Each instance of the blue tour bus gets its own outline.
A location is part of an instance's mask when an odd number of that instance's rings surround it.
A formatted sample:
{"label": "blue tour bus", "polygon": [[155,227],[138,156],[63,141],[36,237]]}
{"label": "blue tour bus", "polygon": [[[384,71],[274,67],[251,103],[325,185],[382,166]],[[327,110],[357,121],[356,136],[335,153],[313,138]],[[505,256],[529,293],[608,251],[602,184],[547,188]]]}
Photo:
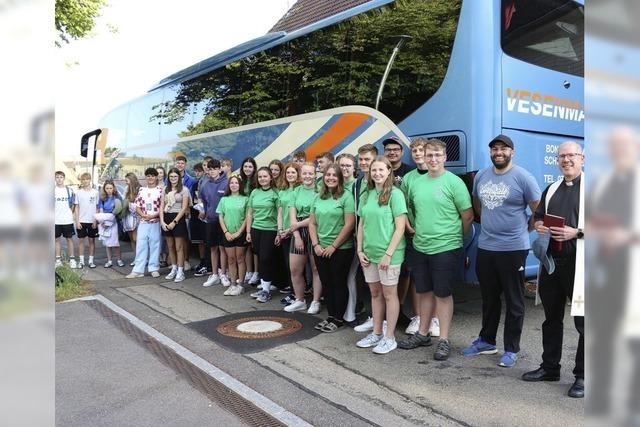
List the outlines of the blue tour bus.
{"label": "blue tour bus", "polygon": [[[447,144],[447,169],[461,176],[470,188],[476,171],[491,165],[487,143],[500,132],[511,136],[517,148],[514,160],[534,174],[542,188],[557,179],[556,151],[558,144],[570,138],[582,143],[584,118],[583,99],[583,1],[555,0],[373,0],[292,32],[272,32],[221,53],[161,80],[144,95],[108,112],[97,130],[84,136],[82,144],[84,156],[92,145],[95,168],[103,178],[122,179],[126,171],[141,174],[147,166],[171,165],[176,154],[186,155],[191,167],[205,155],[232,159],[236,169],[244,157],[253,156],[261,166],[273,159],[287,160],[291,153],[304,149],[309,159],[324,151],[356,153],[359,146],[370,142],[380,146],[383,139],[396,134],[407,146],[413,137],[438,137]],[[474,234],[465,242],[467,258],[464,280],[475,281],[474,260],[479,223],[474,225]],[[538,262],[530,255],[525,273],[534,276]],[[411,163],[409,150],[405,150],[406,162]]]}

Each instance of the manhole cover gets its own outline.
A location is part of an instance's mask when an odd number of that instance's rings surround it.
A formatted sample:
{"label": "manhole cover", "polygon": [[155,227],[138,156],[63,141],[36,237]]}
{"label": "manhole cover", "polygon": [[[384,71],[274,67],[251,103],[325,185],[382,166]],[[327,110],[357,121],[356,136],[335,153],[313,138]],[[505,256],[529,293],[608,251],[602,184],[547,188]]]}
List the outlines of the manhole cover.
{"label": "manhole cover", "polygon": [[261,339],[285,336],[294,333],[302,328],[302,323],[297,320],[291,318],[271,316],[257,316],[253,317],[245,317],[225,322],[217,326],[216,331],[223,335],[236,338],[253,339]]}

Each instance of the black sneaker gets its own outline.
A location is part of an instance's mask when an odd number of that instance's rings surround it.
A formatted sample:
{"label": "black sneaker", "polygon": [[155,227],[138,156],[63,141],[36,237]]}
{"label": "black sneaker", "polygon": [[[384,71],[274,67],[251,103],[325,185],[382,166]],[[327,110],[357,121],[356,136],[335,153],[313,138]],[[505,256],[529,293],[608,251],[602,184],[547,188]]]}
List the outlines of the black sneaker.
{"label": "black sneaker", "polygon": [[290,294],[280,300],[281,304],[284,306],[286,306],[292,303],[296,300],[295,296],[292,294]]}
{"label": "black sneaker", "polygon": [[449,342],[445,339],[440,339],[438,342],[437,348],[434,354],[434,359],[440,361],[446,360],[449,356],[451,351],[451,347]]}
{"label": "black sneaker", "polygon": [[210,274],[210,273],[206,266],[201,266],[203,267],[197,267],[195,270],[194,276],[198,277]]}
{"label": "black sneaker", "polygon": [[406,339],[397,342],[398,347],[402,349],[414,349],[421,346],[428,346],[432,345],[431,335],[428,332],[427,335],[423,335],[417,332]]}
{"label": "black sneaker", "polygon": [[283,294],[291,294],[292,292],[292,287],[290,286],[286,286],[286,287],[279,289],[279,292]]}

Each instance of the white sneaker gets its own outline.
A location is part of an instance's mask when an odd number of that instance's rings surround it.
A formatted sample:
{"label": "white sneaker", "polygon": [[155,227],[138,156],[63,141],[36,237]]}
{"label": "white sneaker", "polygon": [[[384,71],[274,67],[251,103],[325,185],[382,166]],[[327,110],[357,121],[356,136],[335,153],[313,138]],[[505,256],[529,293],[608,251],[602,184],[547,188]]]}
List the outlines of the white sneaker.
{"label": "white sneaker", "polygon": [[229,286],[227,290],[223,293],[223,295],[228,296],[236,296],[241,294],[244,292],[244,288],[242,286],[238,285],[231,285],[233,286]]}
{"label": "white sneaker", "polygon": [[173,270],[173,268],[170,273],[165,276],[165,279],[168,280],[172,280],[176,278],[177,273],[177,269]]}
{"label": "white sneaker", "polygon": [[251,285],[259,284],[260,280],[258,272],[254,272],[250,278],[248,282]]}
{"label": "white sneaker", "polygon": [[78,265],[78,269],[83,269],[85,265],[84,262],[79,262]]}
{"label": "white sneaker", "polygon": [[378,354],[386,354],[393,350],[397,349],[397,343],[395,338],[391,338],[384,337],[380,341],[373,349],[373,353]]}
{"label": "white sneaker", "polygon": [[224,274],[219,276],[222,284],[225,287],[229,287],[231,284],[231,282],[226,274]]}
{"label": "white sneaker", "polygon": [[383,338],[383,334],[377,335],[373,333],[370,333],[365,337],[356,342],[356,346],[360,348],[368,348],[376,346]]}
{"label": "white sneaker", "polygon": [[71,269],[75,269],[77,268],[77,264],[75,259],[73,258],[72,257],[69,261],[69,266]]}
{"label": "white sneaker", "polygon": [[420,322],[420,316],[415,316],[411,318],[411,322],[410,323],[405,330],[406,335],[412,335],[416,333],[418,331]]}
{"label": "white sneaker", "polygon": [[151,277],[156,278],[160,277],[160,273],[157,271],[153,271],[150,273]]}
{"label": "white sneaker", "polygon": [[284,307],[284,311],[289,312],[303,311],[307,309],[307,305],[305,300],[297,300],[292,303]]}
{"label": "white sneaker", "polygon": [[124,262],[120,259],[119,258],[116,262],[119,267],[123,267],[125,266]]}
{"label": "white sneaker", "polygon": [[321,306],[319,301],[312,301],[307,311],[308,314],[318,314],[320,310]]}
{"label": "white sneaker", "polygon": [[62,259],[56,259],[55,261],[55,265],[56,269],[57,267],[61,267],[63,264],[61,260]]}
{"label": "white sneaker", "polygon": [[247,271],[245,274],[244,282],[248,282],[251,278],[253,274],[253,272],[251,272]]}
{"label": "white sneaker", "polygon": [[208,287],[213,285],[217,285],[221,283],[220,277],[216,274],[211,274],[207,280],[203,284],[204,287]]}
{"label": "white sneaker", "polygon": [[183,272],[179,272],[181,273],[176,273],[175,277],[174,282],[180,282],[185,280],[185,276]]}
{"label": "white sneaker", "polygon": [[184,263],[184,271],[189,271],[191,270],[191,266],[189,262],[185,260]]}
{"label": "white sneaker", "polygon": [[108,260],[104,265],[105,268],[111,268],[113,265],[112,261],[110,260]]}
{"label": "white sneaker", "polygon": [[429,330],[432,336],[438,337],[440,334],[440,332],[439,319],[435,317],[431,319]]}
{"label": "white sneaker", "polygon": [[145,274],[132,272],[125,276],[126,279],[130,279],[139,278],[145,276],[143,275]]}
{"label": "white sneaker", "polygon": [[132,261],[130,264],[130,266],[135,266],[135,261]]}
{"label": "white sneaker", "polygon": [[373,331],[373,321],[372,317],[368,317],[366,321],[361,324],[354,327],[354,331],[359,332],[369,332]]}

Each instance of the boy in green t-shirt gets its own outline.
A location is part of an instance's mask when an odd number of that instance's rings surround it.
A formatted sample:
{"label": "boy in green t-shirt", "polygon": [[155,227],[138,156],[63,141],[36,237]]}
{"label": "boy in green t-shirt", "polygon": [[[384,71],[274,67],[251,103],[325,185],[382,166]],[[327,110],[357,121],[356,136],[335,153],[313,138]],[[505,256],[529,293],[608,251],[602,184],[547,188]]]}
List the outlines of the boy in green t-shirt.
{"label": "boy in green t-shirt", "polygon": [[432,139],[425,142],[425,157],[429,173],[412,180],[409,205],[414,209],[414,236],[413,273],[420,311],[420,324],[417,332],[409,338],[398,343],[399,348],[411,349],[430,344],[429,324],[435,310],[440,323],[440,338],[434,356],[434,360],[447,360],[451,350],[448,338],[453,311],[452,289],[461,266],[463,250],[463,237],[470,229],[473,219],[473,212],[470,195],[462,179],[444,169],[446,158],[446,144],[440,140]]}

